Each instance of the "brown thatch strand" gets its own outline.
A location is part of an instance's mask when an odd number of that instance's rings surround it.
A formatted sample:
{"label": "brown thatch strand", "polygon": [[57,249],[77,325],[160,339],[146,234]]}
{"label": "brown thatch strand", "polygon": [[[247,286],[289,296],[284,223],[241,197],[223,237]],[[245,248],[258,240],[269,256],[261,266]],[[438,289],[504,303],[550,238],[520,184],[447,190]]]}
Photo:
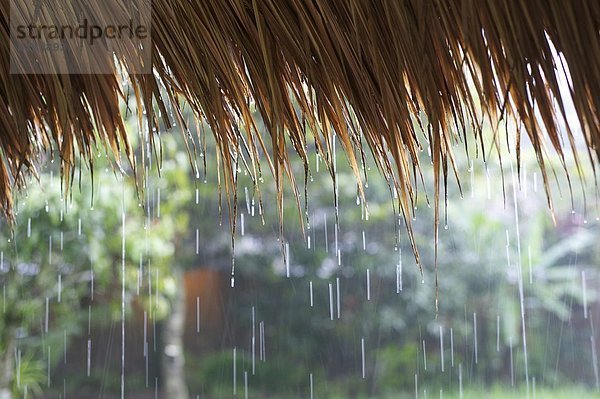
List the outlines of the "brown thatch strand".
{"label": "brown thatch strand", "polygon": [[[457,141],[471,139],[463,132],[472,127],[480,150],[485,149],[480,124],[488,117],[494,127],[503,119],[513,120],[530,139],[536,152],[546,188],[548,184],[545,163],[548,142],[562,160],[566,146],[574,150],[574,127],[567,123],[558,81],[565,74],[592,165],[600,153],[600,0],[168,0],[153,0],[152,21],[153,75],[129,74],[139,111],[145,110],[149,129],[182,124],[183,103],[209,124],[215,137],[225,193],[233,199],[237,165],[243,153],[255,178],[260,173],[259,152],[268,152],[267,164],[273,173],[279,189],[278,202],[283,202],[282,185],[286,175],[296,189],[290,170],[288,147],[289,142],[307,165],[307,130],[311,133],[318,149],[331,168],[333,136],[341,143],[356,174],[360,175],[361,142],[368,144],[384,174],[396,185],[401,210],[409,229],[420,171],[418,156],[424,144],[419,141],[414,121],[427,120],[423,128],[433,156],[437,205],[441,185],[446,183],[449,170],[456,174],[452,150]],[[119,73],[104,75],[8,75],[9,1],[1,0],[0,47],[3,71],[0,84],[0,142],[2,157],[0,164],[0,208],[9,215],[12,208],[12,187],[21,183],[42,152],[54,147],[61,156],[63,176],[69,180],[78,154],[91,163],[96,145],[105,145],[117,158],[122,151],[133,161],[118,102],[125,97]],[[251,116],[257,109],[267,129],[259,132]],[[514,144],[519,160],[520,133]],[[565,122],[568,128],[563,133],[559,127]]]}

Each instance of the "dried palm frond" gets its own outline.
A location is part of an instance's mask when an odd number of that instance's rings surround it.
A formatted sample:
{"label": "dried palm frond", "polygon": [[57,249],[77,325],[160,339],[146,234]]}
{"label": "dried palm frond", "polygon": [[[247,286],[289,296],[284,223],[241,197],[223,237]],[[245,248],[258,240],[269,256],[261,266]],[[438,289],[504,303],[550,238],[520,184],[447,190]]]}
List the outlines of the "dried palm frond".
{"label": "dried palm frond", "polygon": [[[259,153],[267,154],[266,163],[277,181],[279,205],[283,200],[283,181],[287,176],[295,187],[290,165],[289,143],[307,166],[307,129],[312,133],[317,148],[333,172],[332,149],[335,134],[358,178],[363,141],[373,153],[381,171],[394,185],[409,232],[416,192],[416,176],[420,174],[419,153],[422,149],[414,121],[427,120],[424,129],[431,152],[435,177],[436,222],[441,185],[447,185],[448,171],[457,174],[452,150],[458,140],[471,140],[465,132],[473,127],[478,148],[485,149],[481,129],[483,119],[489,119],[495,127],[503,119],[514,121],[530,140],[537,155],[546,188],[549,182],[546,170],[547,142],[562,160],[567,146],[574,150],[582,179],[583,170],[574,146],[575,127],[568,122],[559,81],[566,78],[593,170],[600,154],[600,2],[594,0],[232,0],[152,0],[152,74],[139,74],[126,57],[121,59],[137,102],[140,121],[151,132],[183,121],[183,103],[209,125],[215,137],[225,193],[232,199],[240,154],[244,154],[256,179],[260,173]],[[91,163],[93,147],[101,142],[118,158],[123,151],[134,162],[119,106],[124,96],[120,73],[116,65],[112,74],[9,75],[9,3],[0,1],[2,70],[0,89],[0,208],[10,215],[12,187],[23,182],[24,172],[32,168],[40,154],[54,145],[61,157],[63,176],[68,180],[78,154]],[[252,116],[257,110],[266,129],[259,130]],[[513,145],[519,162],[521,134]]]}

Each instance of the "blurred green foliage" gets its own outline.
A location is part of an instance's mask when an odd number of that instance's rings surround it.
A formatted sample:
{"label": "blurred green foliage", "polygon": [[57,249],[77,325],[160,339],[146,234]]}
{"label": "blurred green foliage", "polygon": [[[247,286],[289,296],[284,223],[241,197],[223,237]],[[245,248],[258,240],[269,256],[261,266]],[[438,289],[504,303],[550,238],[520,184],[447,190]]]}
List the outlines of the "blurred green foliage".
{"label": "blurred green foliage", "polygon": [[[299,213],[306,220],[304,236],[301,232],[294,194],[289,189],[284,200],[285,227],[283,241],[278,243],[276,206],[264,206],[264,220],[249,217],[242,197],[237,207],[245,213],[245,235],[236,237],[236,268],[242,287],[233,294],[233,313],[239,316],[235,342],[249,342],[251,306],[269,326],[266,340],[274,353],[285,353],[290,361],[312,370],[326,370],[325,378],[332,384],[338,384],[346,398],[358,395],[360,390],[347,378],[356,377],[365,396],[413,390],[415,373],[427,388],[457,387],[457,365],[462,364],[465,382],[487,384],[511,381],[511,353],[515,384],[524,384],[525,376],[521,311],[525,311],[529,379],[536,378],[539,384],[562,384],[575,381],[594,385],[592,356],[589,350],[590,322],[584,323],[581,271],[587,273],[587,307],[596,303],[598,274],[598,225],[590,216],[595,208],[584,202],[579,191],[572,192],[579,212],[571,212],[571,202],[557,199],[559,191],[553,185],[555,225],[536,172],[535,160],[524,150],[520,178],[516,176],[516,166],[505,163],[503,169],[493,160],[458,163],[464,173],[462,198],[454,182],[448,182],[447,219],[440,224],[436,271],[432,195],[434,185],[426,168],[425,185],[430,200],[421,192],[412,222],[424,269],[421,277],[408,242],[403,220],[394,212],[394,194],[373,167],[366,167],[368,213],[357,195],[355,178],[342,159],[337,164],[337,179],[339,187],[338,240],[342,261],[335,255],[335,214],[331,180],[322,162],[318,173],[313,162],[308,183],[308,206]],[[366,341],[366,381],[361,379],[361,337]],[[264,183],[261,189],[263,199],[274,199],[274,186]],[[291,279],[286,278],[286,268],[282,253],[289,244]],[[397,294],[396,267],[402,261],[402,291]],[[444,335],[445,374],[441,372],[440,330]],[[339,280],[341,299],[341,320],[337,317],[336,291]],[[366,269],[370,270],[371,300],[366,299]],[[329,284],[333,290],[334,321],[330,321]],[[450,364],[450,329],[454,339],[454,368]],[[309,304],[309,283],[313,283],[314,307]],[[303,169],[296,167],[296,181],[302,181]],[[564,357],[579,358],[579,367]],[[474,337],[474,317],[477,321],[477,338]],[[477,361],[474,350],[475,338],[478,346]],[[309,384],[305,383],[302,395],[306,395]],[[240,178],[240,187],[249,183]],[[444,216],[444,201],[439,205]],[[367,156],[367,165],[375,164]],[[564,180],[559,187],[569,187]],[[438,297],[439,311],[434,308]],[[423,165],[430,161],[424,156]]]}
{"label": "blurred green foliage", "polygon": [[[39,358],[44,369],[46,365],[52,367],[66,356],[66,347],[73,337],[87,336],[91,329],[106,327],[122,317],[122,305],[129,320],[134,305],[146,309],[151,318],[160,320],[170,312],[169,299],[178,288],[174,283],[170,270],[178,234],[187,227],[186,213],[176,214],[175,210],[190,199],[189,191],[175,191],[157,201],[147,201],[148,206],[142,206],[141,192],[132,179],[122,175],[99,155],[94,172],[84,176],[72,188],[68,197],[64,197],[65,192],[53,163],[49,163],[36,181],[32,181],[18,200],[15,225],[2,225],[0,283],[3,290],[0,319],[0,354],[14,357],[17,346],[28,363],[11,362],[15,368],[13,382],[29,366],[30,394],[35,394],[47,374],[33,372]],[[189,171],[186,156],[174,154],[161,164],[163,177],[176,185]],[[162,180],[148,178],[148,184],[160,185]],[[159,220],[159,211],[171,216]],[[34,380],[36,375],[41,377],[41,381]]]}
{"label": "blurred green foliage", "polygon": [[[135,302],[159,319],[170,312],[170,295],[178,289],[169,268],[214,267],[229,278],[235,256],[235,288],[222,294],[229,299],[224,313],[233,321],[227,325],[221,343],[210,352],[187,352],[187,376],[191,391],[212,398],[232,396],[232,347],[237,347],[237,393],[243,392],[245,371],[248,375],[250,393],[263,397],[307,397],[311,372],[318,397],[398,397],[399,392],[414,394],[415,373],[420,385],[435,395],[440,388],[454,393],[458,389],[457,370],[459,363],[469,385],[510,384],[512,355],[515,381],[522,386],[524,379],[521,305],[526,313],[529,377],[536,377],[539,387],[574,381],[590,385],[594,383],[589,346],[590,324],[584,324],[581,271],[592,281],[598,281],[598,226],[591,218],[586,224],[562,202],[555,204],[556,226],[552,223],[541,188],[533,189],[534,160],[524,151],[521,181],[504,164],[504,177],[498,164],[462,161],[457,166],[468,177],[462,180],[464,200],[453,182],[448,185],[447,218],[439,227],[438,260],[435,264],[434,218],[430,172],[423,179],[429,198],[421,191],[412,223],[422,261],[423,275],[418,268],[393,193],[367,155],[366,205],[357,196],[356,180],[340,155],[337,166],[339,210],[334,209],[332,182],[324,163],[311,147],[311,175],[307,176],[308,199],[301,188],[298,209],[295,195],[287,186],[284,199],[284,236],[280,236],[274,181],[252,182],[241,166],[239,170],[235,242],[231,242],[226,198],[219,198],[217,168],[210,149],[197,148],[208,169],[190,167],[179,138],[164,134],[159,177],[149,178],[142,192],[107,165],[95,171],[93,187],[85,176],[73,193],[77,200],[63,199],[58,179],[51,177],[52,166],[40,176],[41,184],[32,184],[21,201],[14,233],[6,229],[1,245],[6,269],[0,275],[5,292],[0,334],[13,334],[24,351],[53,364],[60,360],[66,336],[86,336],[89,305],[94,309],[93,324],[106,326],[121,317],[122,212],[125,208],[125,297],[128,317]],[[256,374],[251,373],[252,306],[256,312],[255,329],[261,320],[265,323],[266,362],[256,361]],[[119,389],[114,372],[80,378],[80,384],[103,384],[108,391]],[[597,302],[597,286],[589,284],[586,294],[589,308]],[[146,388],[140,373],[128,379],[129,389]],[[365,339],[365,379],[362,378],[360,340]],[[296,181],[304,182],[304,168],[293,164]],[[49,302],[49,329],[43,329],[46,298]],[[397,265],[402,264],[402,290],[397,292]],[[444,369],[441,373],[440,330],[444,338]],[[366,300],[366,271],[370,272],[371,298]],[[289,279],[286,275],[285,244],[289,245]],[[333,294],[334,320],[330,320],[330,288]],[[516,230],[514,192],[519,197]],[[309,285],[312,281],[314,306],[310,306]],[[339,283],[340,319],[335,303]],[[59,303],[57,281],[60,274],[62,289]],[[92,272],[94,277],[94,298],[90,297]],[[477,362],[474,351],[475,339],[478,345]],[[260,183],[261,198],[254,189]],[[454,352],[450,352],[451,330]],[[430,161],[423,153],[423,165]],[[478,323],[474,338],[474,317]]]}

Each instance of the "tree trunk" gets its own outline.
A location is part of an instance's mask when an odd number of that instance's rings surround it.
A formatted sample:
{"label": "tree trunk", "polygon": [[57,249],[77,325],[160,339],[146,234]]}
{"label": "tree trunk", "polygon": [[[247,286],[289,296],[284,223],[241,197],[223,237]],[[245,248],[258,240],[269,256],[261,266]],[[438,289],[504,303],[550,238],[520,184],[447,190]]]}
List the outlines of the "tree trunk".
{"label": "tree trunk", "polygon": [[183,273],[177,266],[173,266],[173,275],[177,289],[172,301],[171,311],[164,322],[163,339],[164,346],[162,360],[162,370],[163,386],[165,398],[174,399],[189,399],[189,395],[185,379],[185,364],[183,342],[185,319],[185,289]]}
{"label": "tree trunk", "polygon": [[12,331],[8,330],[6,333],[3,351],[0,355],[0,399],[13,399],[12,391],[15,367],[14,366],[15,340]]}

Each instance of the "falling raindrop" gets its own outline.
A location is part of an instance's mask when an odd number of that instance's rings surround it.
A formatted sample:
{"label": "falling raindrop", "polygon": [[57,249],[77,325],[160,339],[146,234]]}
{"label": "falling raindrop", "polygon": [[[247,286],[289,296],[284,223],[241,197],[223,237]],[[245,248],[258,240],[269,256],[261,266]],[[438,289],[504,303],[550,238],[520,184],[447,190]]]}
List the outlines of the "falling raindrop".
{"label": "falling raindrop", "polygon": [[584,318],[587,320],[588,316],[587,295],[585,271],[581,271],[582,291],[583,310],[584,314]]}
{"label": "falling raindrop", "polygon": [[[524,362],[525,374],[527,390],[529,393],[529,377],[528,360],[527,339],[525,321],[525,308],[523,287],[523,283],[522,274],[519,266],[519,273],[518,284],[520,305],[521,321],[521,329],[523,350]],[[520,267],[520,261],[519,264]]]}
{"label": "falling raindrop", "polygon": [[144,319],[143,330],[143,353],[145,360],[145,377],[146,387],[150,386],[149,385],[149,349],[147,332],[148,328],[148,320],[147,313],[145,310],[143,314]]}
{"label": "falling raindrop", "polygon": [[327,221],[327,215],[325,214],[323,215],[324,219],[324,231],[325,249],[328,254],[329,253],[328,240]]}
{"label": "falling raindrop", "polygon": [[92,341],[93,340],[89,339],[87,341],[87,363],[86,361],[87,367],[87,376],[90,377],[91,371],[91,349]]}
{"label": "falling raindrop", "polygon": [[266,355],[265,334],[265,328],[264,321],[260,321],[259,326],[259,360],[260,360],[264,362],[266,361]]}
{"label": "falling raindrop", "polygon": [[244,188],[245,199],[247,211],[247,213],[249,213],[251,212],[250,205],[250,198],[248,194],[248,189],[246,185]]}
{"label": "falling raindrop", "polygon": [[285,260],[286,277],[289,278],[290,278],[290,254],[289,243],[286,242],[285,245],[285,253],[284,255],[285,257],[284,262]]}
{"label": "falling raindrop", "polygon": [[50,298],[46,297],[45,302],[45,313],[44,332],[47,333],[48,333],[49,315],[49,299]]}
{"label": "falling raindrop", "polygon": [[330,313],[330,318],[333,322],[334,318],[334,314],[333,295],[333,288],[332,283],[330,283],[328,284],[329,290],[329,295]]}
{"label": "falling raindrop", "polygon": [[451,326],[450,331],[450,339],[451,357],[451,367],[454,367],[454,342],[453,333],[453,329]]}
{"label": "falling raindrop", "polygon": [[590,321],[591,331],[590,342],[591,346],[592,360],[593,369],[595,381],[595,385],[596,391],[600,391],[600,380],[598,362],[596,345],[594,327],[594,323],[590,315]]}
{"label": "falling raindrop", "polygon": [[497,315],[496,335],[496,351],[499,352],[500,350],[500,315]]}
{"label": "falling raindrop", "polygon": [[320,165],[321,161],[321,157],[319,153],[317,152],[315,156],[316,158],[316,173],[319,173]]}
{"label": "falling raindrop", "polygon": [[125,319],[125,305],[126,295],[125,288],[126,283],[125,278],[125,265],[126,243],[126,235],[125,224],[126,220],[125,215],[125,190],[123,185],[122,198],[122,234],[121,279],[121,399],[124,399],[125,395]]}
{"label": "falling raindrop", "polygon": [[233,350],[233,366],[232,364],[233,370],[232,376],[233,380],[233,385],[232,383],[233,389],[233,396],[236,397],[237,395],[237,352],[236,347],[234,347]]}
{"label": "falling raindrop", "polygon": [[232,263],[231,274],[230,287],[233,288],[235,287],[235,257],[232,257]]}
{"label": "falling raindrop", "polygon": [[478,362],[478,349],[477,330],[477,315],[474,311],[473,316],[473,330],[474,348],[475,364],[479,363]]}
{"label": "falling raindrop", "polygon": [[529,373],[528,360],[527,339],[525,321],[525,311],[523,281],[521,258],[521,241],[520,236],[519,215],[517,195],[517,184],[513,164],[511,163],[511,169],[513,192],[514,213],[514,217],[517,242],[517,251],[518,281],[519,298],[520,302],[521,318],[521,329],[523,349],[525,375],[527,392],[529,395]]}
{"label": "falling raindrop", "polygon": [[340,289],[340,282],[339,277],[336,277],[336,298],[337,314],[337,318],[340,319],[341,317],[341,308]]}
{"label": "falling raindrop", "polygon": [[418,399],[418,375],[416,372],[414,375],[415,394],[415,399]]}
{"label": "falling raindrop", "polygon": [[196,329],[197,333],[200,333],[200,298],[198,295],[196,298]]}
{"label": "falling raindrop", "polygon": [[365,341],[364,337],[362,338],[361,339],[361,362],[362,378],[365,379],[366,377],[365,358]]}
{"label": "falling raindrop", "polygon": [[399,294],[402,290],[402,273],[401,264],[398,264],[396,267],[396,293]]}
{"label": "falling raindrop", "polygon": [[366,289],[367,301],[370,301],[371,297],[370,280],[370,271],[367,267],[366,274]]}
{"label": "falling raindrop", "polygon": [[94,272],[92,268],[90,275],[90,297],[93,302],[94,299]]}
{"label": "falling raindrop", "polygon": [[426,347],[425,340],[422,340],[422,346],[423,358],[424,370],[427,371],[427,362],[426,351]]}
{"label": "falling raindrop", "polygon": [[335,250],[336,256],[339,252],[339,248],[338,235],[338,226],[337,221],[334,225],[334,238]]}
{"label": "falling raindrop", "polygon": [[458,375],[459,381],[459,398],[462,399],[463,397],[463,384],[462,367],[462,363],[459,363],[459,371]]}

